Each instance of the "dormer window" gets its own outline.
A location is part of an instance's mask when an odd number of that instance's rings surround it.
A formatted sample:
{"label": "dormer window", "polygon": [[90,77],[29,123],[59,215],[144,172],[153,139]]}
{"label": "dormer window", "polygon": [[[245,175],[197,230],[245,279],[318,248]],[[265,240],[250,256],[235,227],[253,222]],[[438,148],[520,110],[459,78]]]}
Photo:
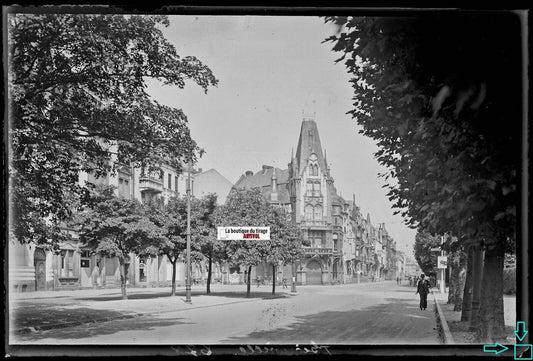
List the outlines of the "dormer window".
{"label": "dormer window", "polygon": [[318,176],[318,165],[317,158],[316,154],[312,153],[309,158],[308,167],[308,171],[310,176]]}

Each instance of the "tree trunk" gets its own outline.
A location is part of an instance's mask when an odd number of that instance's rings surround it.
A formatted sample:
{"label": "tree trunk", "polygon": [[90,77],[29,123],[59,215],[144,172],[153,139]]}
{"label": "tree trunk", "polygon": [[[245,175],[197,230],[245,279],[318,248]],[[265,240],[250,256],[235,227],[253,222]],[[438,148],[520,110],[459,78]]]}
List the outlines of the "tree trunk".
{"label": "tree trunk", "polygon": [[122,297],[123,301],[128,299],[126,291],[126,277],[125,262],[123,257],[119,257],[119,267],[120,271],[121,289]]}
{"label": "tree trunk", "polygon": [[465,283],[463,295],[462,308],[461,321],[471,321],[472,317],[472,303],[473,281],[473,263],[474,249],[472,245],[468,249],[467,263]]}
{"label": "tree trunk", "polygon": [[483,251],[481,246],[476,246],[474,250],[473,261],[473,286],[472,301],[472,314],[470,328],[471,330],[476,331],[478,327],[480,319],[479,308],[480,310],[480,299],[482,283],[483,275]]}
{"label": "tree trunk", "polygon": [[485,253],[483,279],[481,293],[481,302],[479,312],[479,325],[477,335],[478,341],[484,343],[505,342],[505,331],[503,301],[503,268],[505,255],[501,244],[487,246]]}
{"label": "tree trunk", "polygon": [[275,295],[276,279],[276,265],[274,264],[272,264],[272,269],[273,273],[272,280],[272,295]]}
{"label": "tree trunk", "polygon": [[171,296],[175,296],[176,294],[176,276],[177,256],[176,258],[175,256],[174,261],[171,261],[172,267],[172,285]]}
{"label": "tree trunk", "polygon": [[210,252],[208,256],[208,267],[207,284],[206,293],[209,294],[211,293],[210,288],[212,276],[212,253]]}
{"label": "tree trunk", "polygon": [[247,290],[246,297],[250,297],[251,281],[251,272],[252,266],[250,266],[248,267],[247,280]]}
{"label": "tree trunk", "polygon": [[455,300],[457,288],[457,268],[456,263],[457,259],[457,254],[454,252],[450,252],[448,255],[448,266],[450,270],[450,280],[449,284],[448,297],[447,304],[451,304],[454,303],[455,305]]}
{"label": "tree trunk", "polygon": [[456,294],[455,302],[454,311],[461,311],[463,302],[463,294],[465,286],[466,276],[466,269],[467,255],[465,251],[461,249],[459,255],[459,261],[458,284],[458,288]]}

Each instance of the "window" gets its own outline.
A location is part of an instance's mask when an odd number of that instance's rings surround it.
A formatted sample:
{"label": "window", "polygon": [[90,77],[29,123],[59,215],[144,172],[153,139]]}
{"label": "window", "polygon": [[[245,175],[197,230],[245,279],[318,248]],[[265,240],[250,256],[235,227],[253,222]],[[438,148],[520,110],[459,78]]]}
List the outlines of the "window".
{"label": "window", "polygon": [[178,176],[173,177],[175,178],[175,191],[178,192]]}
{"label": "window", "polygon": [[311,176],[318,176],[318,165],[314,164],[310,164],[308,168],[310,177]]}
{"label": "window", "polygon": [[315,221],[322,220],[322,207],[319,205],[317,205],[314,207],[313,218]]}
{"label": "window", "polygon": [[306,220],[313,220],[313,206],[309,205],[306,205],[305,208],[305,216]]}
{"label": "window", "polygon": [[320,196],[321,194],[320,183],[313,183],[313,196]]}
{"label": "window", "polygon": [[172,176],[169,172],[168,177],[168,188],[171,189],[172,189]]}
{"label": "window", "polygon": [[129,199],[131,198],[129,183],[129,179],[125,178],[128,177],[123,175],[118,179],[118,193],[119,197]]}
{"label": "window", "polygon": [[317,197],[321,196],[321,184],[318,182],[308,182],[306,185],[306,196],[311,197]]}
{"label": "window", "polygon": [[306,194],[307,196],[311,196],[312,195],[313,185],[313,184],[309,182],[307,183],[306,184]]}

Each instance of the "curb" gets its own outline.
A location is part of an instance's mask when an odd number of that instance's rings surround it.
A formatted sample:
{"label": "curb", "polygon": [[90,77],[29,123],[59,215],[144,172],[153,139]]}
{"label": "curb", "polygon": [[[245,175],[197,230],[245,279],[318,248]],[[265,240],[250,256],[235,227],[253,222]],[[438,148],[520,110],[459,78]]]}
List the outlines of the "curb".
{"label": "curb", "polygon": [[440,322],[443,331],[444,343],[447,344],[455,344],[455,342],[451,333],[449,329],[448,324],[445,317],[443,312],[435,295],[432,290],[431,294],[432,293],[435,303]]}
{"label": "curb", "polygon": [[94,323],[99,323],[112,321],[116,320],[127,319],[138,317],[151,315],[172,312],[177,312],[203,308],[214,307],[224,305],[235,304],[249,302],[256,300],[254,299],[250,299],[248,300],[243,300],[231,302],[221,303],[209,305],[198,306],[175,310],[176,309],[150,312],[136,313],[130,313],[123,315],[118,316],[87,320],[85,321],[77,321],[54,324],[45,325],[32,327],[25,327],[17,329],[13,331],[16,334],[25,334],[35,332],[72,327],[77,326]]}

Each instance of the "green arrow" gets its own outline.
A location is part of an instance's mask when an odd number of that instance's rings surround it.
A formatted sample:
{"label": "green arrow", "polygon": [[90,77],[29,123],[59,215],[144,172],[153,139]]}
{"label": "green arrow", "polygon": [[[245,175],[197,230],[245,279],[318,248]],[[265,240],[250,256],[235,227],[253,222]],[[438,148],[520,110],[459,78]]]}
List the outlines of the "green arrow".
{"label": "green arrow", "polygon": [[485,352],[493,352],[497,354],[498,354],[507,350],[508,350],[508,347],[502,345],[496,342],[494,345],[484,345],[483,350]]}
{"label": "green arrow", "polygon": [[[525,337],[528,332],[525,328],[525,323],[524,321],[520,321],[518,322],[517,323],[516,329],[514,332],[519,341],[522,341]],[[519,336],[522,335],[521,337]]]}

